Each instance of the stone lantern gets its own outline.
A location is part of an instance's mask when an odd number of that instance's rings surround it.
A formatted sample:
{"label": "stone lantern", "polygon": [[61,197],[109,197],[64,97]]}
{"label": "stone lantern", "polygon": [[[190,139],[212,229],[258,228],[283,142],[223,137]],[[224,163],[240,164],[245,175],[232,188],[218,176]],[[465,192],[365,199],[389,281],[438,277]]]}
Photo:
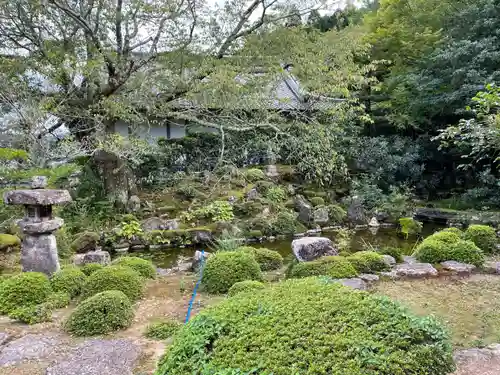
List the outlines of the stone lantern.
{"label": "stone lantern", "polygon": [[25,217],[17,222],[24,235],[22,243],[21,263],[23,272],[42,272],[49,276],[60,269],[56,240],[54,232],[63,225],[63,219],[52,216],[52,206],[56,204],[60,204],[72,201],[70,194],[67,190],[60,190],[44,189],[47,185],[47,178],[42,176],[38,176],[32,178],[31,185],[32,189],[8,191],[4,193],[4,203],[10,205],[24,205],[25,209]]}

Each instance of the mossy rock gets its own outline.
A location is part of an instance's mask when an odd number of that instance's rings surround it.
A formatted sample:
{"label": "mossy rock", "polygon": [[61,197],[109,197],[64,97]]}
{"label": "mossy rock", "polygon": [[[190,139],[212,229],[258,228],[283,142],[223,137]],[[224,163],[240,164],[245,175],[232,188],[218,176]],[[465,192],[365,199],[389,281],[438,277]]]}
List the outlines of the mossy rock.
{"label": "mossy rock", "polygon": [[99,234],[92,232],[85,232],[76,236],[75,240],[71,243],[71,250],[75,253],[79,254],[88,252],[93,251],[97,248],[100,238]]}
{"label": "mossy rock", "polygon": [[20,238],[14,235],[8,234],[0,234],[0,251],[8,250],[12,250],[20,248],[21,244],[21,242]]}
{"label": "mossy rock", "polygon": [[255,182],[260,180],[264,180],[265,179],[265,175],[263,171],[259,169],[255,168],[253,168],[246,170],[244,173],[246,179],[251,182]]}

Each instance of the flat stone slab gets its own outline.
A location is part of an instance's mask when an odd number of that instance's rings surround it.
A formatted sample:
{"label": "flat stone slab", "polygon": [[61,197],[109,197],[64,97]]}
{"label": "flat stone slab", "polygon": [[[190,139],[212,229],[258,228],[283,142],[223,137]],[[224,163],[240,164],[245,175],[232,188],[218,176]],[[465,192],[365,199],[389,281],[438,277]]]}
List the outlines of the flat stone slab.
{"label": "flat stone slab", "polygon": [[437,277],[439,272],[430,264],[426,263],[415,263],[411,264],[407,263],[396,265],[394,271],[396,275],[401,277],[408,278],[418,278]]}
{"label": "flat stone slab", "polygon": [[335,279],[335,281],[340,283],[345,286],[358,290],[367,290],[368,288],[366,282],[364,281],[360,278],[351,278],[349,279]]}
{"label": "flat stone slab", "polygon": [[441,263],[441,267],[442,266],[444,270],[450,271],[455,274],[464,275],[470,275],[476,268],[476,266],[469,264],[462,263],[455,261],[446,261]]}
{"label": "flat stone slab", "polygon": [[73,201],[67,190],[60,190],[42,189],[40,190],[18,190],[8,191],[4,193],[4,201],[6,204],[17,205],[51,205],[64,203]]}
{"label": "flat stone slab", "polygon": [[8,343],[0,349],[0,367],[4,367],[16,365],[25,361],[35,361],[49,357],[56,351],[57,347],[61,342],[59,335],[29,334]]}
{"label": "flat stone slab", "polygon": [[378,275],[370,274],[363,274],[359,275],[359,278],[364,281],[370,284],[370,283],[374,283],[378,282],[380,278],[379,277]]}
{"label": "flat stone slab", "polygon": [[500,262],[495,262],[489,261],[491,262],[485,262],[483,268],[486,273],[493,274],[500,274]]}
{"label": "flat stone slab", "polygon": [[64,225],[63,219],[57,217],[50,220],[43,221],[39,222],[34,222],[30,220],[21,220],[17,222],[19,226],[24,233],[31,233],[29,234],[38,233],[51,233],[55,231]]}
{"label": "flat stone slab", "polygon": [[132,342],[127,340],[89,340],[80,345],[73,353],[73,354],[47,369],[46,375],[132,375],[135,364],[141,352],[140,347]]}

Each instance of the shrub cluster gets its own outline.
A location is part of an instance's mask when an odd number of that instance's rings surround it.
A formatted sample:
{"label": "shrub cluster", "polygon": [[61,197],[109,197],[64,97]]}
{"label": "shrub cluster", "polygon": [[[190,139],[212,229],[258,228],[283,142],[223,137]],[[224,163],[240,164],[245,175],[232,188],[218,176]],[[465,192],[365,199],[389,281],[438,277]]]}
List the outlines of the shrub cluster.
{"label": "shrub cluster", "polygon": [[271,250],[264,248],[257,248],[246,246],[237,249],[237,251],[245,251],[251,254],[255,259],[259,265],[262,271],[277,270],[283,266],[283,257],[276,251]]}
{"label": "shrub cluster", "polygon": [[252,280],[247,280],[245,281],[237,282],[230,288],[228,292],[228,296],[233,296],[239,293],[251,291],[258,290],[265,288],[265,284],[261,282]]}
{"label": "shrub cluster", "polygon": [[174,341],[160,362],[156,375],[214,374],[272,374],[276,375],[309,374],[389,375],[406,374],[444,375],[453,372],[455,368],[452,356],[452,349],[447,332],[439,322],[432,318],[415,316],[405,308],[387,298],[353,290],[318,278],[310,278],[302,280],[290,280],[256,292],[237,295],[201,312],[175,336]]}
{"label": "shrub cluster", "polygon": [[65,330],[70,333],[77,336],[90,336],[104,334],[130,326],[134,315],[132,305],[129,299],[123,292],[115,290],[109,290],[96,294],[79,304],[69,317],[64,326]]}
{"label": "shrub cluster", "polygon": [[23,323],[31,325],[51,321],[52,317],[52,305],[48,303],[42,303],[35,305],[29,305],[23,306],[13,310],[8,314],[11,319],[17,320]]}
{"label": "shrub cluster", "polygon": [[255,168],[250,168],[252,169],[248,169],[245,173],[245,177],[248,181],[253,182],[266,179],[265,178],[265,175],[263,171],[259,169]]}
{"label": "shrub cluster", "polygon": [[122,266],[130,268],[137,272],[140,275],[145,278],[152,279],[156,278],[156,268],[151,261],[146,260],[138,257],[133,257],[123,256],[125,257],[120,257],[113,261],[114,265]]}
{"label": "shrub cluster", "polygon": [[303,278],[313,276],[328,276],[335,279],[350,278],[357,276],[358,273],[351,263],[346,258],[339,256],[329,256],[308,262],[300,262],[295,264],[290,272],[289,277],[294,278]]}
{"label": "shrub cluster", "polygon": [[349,262],[353,265],[356,270],[361,273],[372,273],[389,270],[389,266],[386,264],[382,255],[376,252],[368,251],[362,251],[355,253],[347,258]]}
{"label": "shrub cluster", "polygon": [[81,267],[81,271],[86,275],[89,276],[93,273],[105,267],[101,264],[97,263],[87,263]]}
{"label": "shrub cluster", "polygon": [[123,292],[131,301],[135,301],[141,297],[143,287],[140,275],[135,271],[130,268],[121,266],[109,266],[95,272],[88,277],[83,287],[82,295],[85,299],[103,291],[116,290]]}
{"label": "shrub cluster", "polygon": [[83,286],[87,278],[87,276],[79,269],[75,267],[67,267],[53,274],[50,280],[53,291],[58,292],[65,292],[69,294],[72,299],[80,294]]}
{"label": "shrub cluster", "polygon": [[165,340],[173,336],[182,326],[180,322],[172,320],[167,320],[169,321],[157,322],[152,324],[148,326],[146,331],[145,336],[152,339],[161,340]]}
{"label": "shrub cluster", "polygon": [[51,292],[51,288],[49,280],[43,273],[31,272],[25,272],[11,277],[3,282],[0,289],[0,314],[9,314],[19,308],[41,304],[46,301]]}
{"label": "shrub cluster", "polygon": [[208,258],[204,271],[202,283],[206,291],[210,293],[226,293],[232,285],[239,281],[250,280],[262,280],[262,275],[259,265],[253,256],[247,252],[241,251],[233,252],[219,252],[214,254]]}
{"label": "shrub cluster", "polygon": [[494,228],[488,226],[482,225],[472,225],[468,227],[463,236],[465,240],[469,240],[474,242],[483,252],[487,254],[492,254],[500,252],[497,248],[497,237]]}
{"label": "shrub cluster", "polygon": [[45,303],[53,309],[65,308],[66,307],[70,304],[71,300],[70,294],[65,292],[56,292],[58,293],[53,293],[48,297],[46,302]]}

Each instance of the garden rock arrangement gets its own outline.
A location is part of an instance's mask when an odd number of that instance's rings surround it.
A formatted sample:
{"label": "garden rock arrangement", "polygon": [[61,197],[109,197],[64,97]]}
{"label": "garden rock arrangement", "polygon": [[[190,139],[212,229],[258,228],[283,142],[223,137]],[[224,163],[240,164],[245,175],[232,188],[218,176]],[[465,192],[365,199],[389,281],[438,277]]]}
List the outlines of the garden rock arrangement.
{"label": "garden rock arrangement", "polygon": [[334,247],[333,243],[330,239],[322,237],[304,237],[306,238],[297,239],[292,242],[292,250],[296,257],[300,261],[310,261],[324,256],[328,256],[337,255],[338,253],[337,249]]}

